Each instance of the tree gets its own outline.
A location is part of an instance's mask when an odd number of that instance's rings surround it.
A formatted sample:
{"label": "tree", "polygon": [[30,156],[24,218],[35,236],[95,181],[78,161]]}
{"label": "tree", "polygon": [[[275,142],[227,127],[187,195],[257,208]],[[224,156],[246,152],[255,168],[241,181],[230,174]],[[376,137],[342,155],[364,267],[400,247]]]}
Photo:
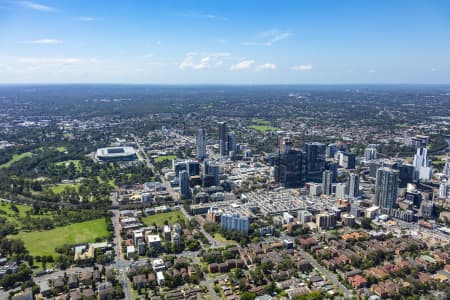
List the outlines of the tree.
{"label": "tree", "polygon": [[365,229],[369,230],[373,227],[371,227],[371,223],[372,223],[370,218],[365,217],[361,219],[361,226]]}

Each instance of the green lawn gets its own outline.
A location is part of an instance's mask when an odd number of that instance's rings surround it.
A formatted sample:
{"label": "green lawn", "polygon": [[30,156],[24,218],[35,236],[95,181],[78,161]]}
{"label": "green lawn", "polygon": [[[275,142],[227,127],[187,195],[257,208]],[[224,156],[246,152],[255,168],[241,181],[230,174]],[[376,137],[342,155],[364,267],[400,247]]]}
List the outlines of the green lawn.
{"label": "green lawn", "polygon": [[237,243],[236,241],[232,240],[228,240],[224,237],[223,236],[221,233],[215,233],[213,237],[215,237],[213,238],[220,242],[225,243],[229,245],[236,245]]}
{"label": "green lawn", "polygon": [[263,119],[257,118],[253,118],[252,120],[251,118],[251,123],[255,125],[270,125],[271,123],[272,122]]}
{"label": "green lawn", "polygon": [[60,146],[56,147],[56,150],[60,152],[64,152],[68,150],[67,149],[65,146]]}
{"label": "green lawn", "polygon": [[167,220],[169,224],[171,224],[176,223],[179,219],[183,219],[185,218],[183,214],[180,210],[177,210],[169,212],[156,214],[145,217],[142,218],[142,220],[146,226],[150,226],[154,223],[159,227],[164,225],[164,222]]}
{"label": "green lawn", "polygon": [[62,193],[65,189],[69,187],[73,187],[77,189],[78,191],[79,186],[82,184],[78,183],[75,183],[77,184],[59,184],[51,186],[48,189],[52,191],[56,194]]}
{"label": "green lawn", "polygon": [[57,162],[56,165],[59,166],[63,166],[68,167],[72,162],[74,165],[76,170],[79,171],[81,170],[81,161],[79,160],[68,160],[66,161]]}
{"label": "green lawn", "polygon": [[163,155],[165,156],[160,156],[155,159],[155,162],[161,162],[167,160],[171,161],[176,158],[176,155]]}
{"label": "green lawn", "polygon": [[[17,213],[11,209],[11,207],[9,203],[2,202],[0,205],[0,216],[5,217],[9,222],[13,224],[19,229],[20,229],[22,224],[19,220],[19,218],[23,218],[27,217],[27,211],[31,211],[33,207],[26,205],[16,204],[14,205],[18,208],[19,212]],[[36,215],[31,214],[30,213],[29,218],[33,218],[50,217],[54,216],[54,212],[52,211],[47,211],[47,212]]]}
{"label": "green lawn", "polygon": [[20,160],[27,157],[32,157],[32,152],[25,152],[21,154],[14,154],[11,160],[4,164],[0,165],[0,168],[9,168],[11,165]]}
{"label": "green lawn", "polygon": [[96,238],[106,239],[109,234],[107,230],[106,222],[104,218],[79,223],[77,223],[62,227],[58,227],[54,229],[46,231],[28,232],[21,232],[16,236],[12,237],[22,239],[26,247],[31,252],[29,253],[34,256],[41,255],[55,255],[55,248],[63,246],[65,244],[70,244],[70,245],[82,243],[94,242]]}
{"label": "green lawn", "polygon": [[32,209],[32,207],[26,205],[16,204],[14,205],[18,208],[19,212],[17,213],[11,209],[11,207],[9,203],[2,202],[0,205],[0,211],[2,211],[0,215],[1,216],[5,217],[9,222],[14,224],[18,224],[17,219],[19,217],[24,217],[26,216],[26,212]]}
{"label": "green lawn", "polygon": [[268,125],[250,125],[249,128],[262,132],[270,131],[274,131],[278,130],[278,128]]}

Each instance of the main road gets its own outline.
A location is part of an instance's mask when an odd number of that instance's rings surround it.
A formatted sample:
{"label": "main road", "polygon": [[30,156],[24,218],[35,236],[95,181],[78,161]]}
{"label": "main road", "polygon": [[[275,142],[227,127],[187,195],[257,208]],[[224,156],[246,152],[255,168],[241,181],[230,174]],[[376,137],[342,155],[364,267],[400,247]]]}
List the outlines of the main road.
{"label": "main road", "polygon": [[126,299],[133,299],[133,297],[129,281],[126,274],[131,263],[123,258],[123,254],[121,242],[120,228],[119,217],[120,215],[119,210],[112,210],[113,213],[112,220],[114,228],[114,235],[115,253],[115,257],[114,264],[119,273],[119,279],[122,285],[123,291]]}
{"label": "main road", "polygon": [[146,163],[147,167],[151,169],[154,174],[159,177],[165,187],[167,191],[174,201],[178,201],[179,199],[179,194],[175,192],[175,190],[171,187],[170,182],[166,180],[164,176],[161,176],[161,175],[156,169],[152,163],[145,150],[138,139],[134,134],[131,134],[131,135],[135,142],[138,147],[139,152],[142,153],[142,160]]}

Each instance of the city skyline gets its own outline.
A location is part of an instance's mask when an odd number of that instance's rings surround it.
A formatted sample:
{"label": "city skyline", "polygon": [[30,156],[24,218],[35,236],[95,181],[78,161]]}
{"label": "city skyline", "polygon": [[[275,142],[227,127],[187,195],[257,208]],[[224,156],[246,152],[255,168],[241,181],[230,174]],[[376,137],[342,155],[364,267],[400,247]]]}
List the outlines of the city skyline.
{"label": "city skyline", "polygon": [[373,3],[324,1],[302,2],[287,1],[282,3],[246,1],[242,3],[197,1],[189,2],[184,1],[140,3],[125,3],[98,1],[94,2],[44,1],[0,1],[0,83],[111,83],[142,84],[336,84],[351,83],[386,84],[408,83],[441,84],[449,83],[450,73],[450,4],[442,1],[377,1]]}

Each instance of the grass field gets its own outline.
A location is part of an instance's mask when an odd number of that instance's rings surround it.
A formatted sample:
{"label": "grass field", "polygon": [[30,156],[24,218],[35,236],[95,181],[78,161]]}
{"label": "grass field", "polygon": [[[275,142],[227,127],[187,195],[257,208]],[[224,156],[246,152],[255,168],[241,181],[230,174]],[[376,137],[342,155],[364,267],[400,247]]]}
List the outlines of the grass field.
{"label": "grass field", "polygon": [[13,238],[18,238],[22,240],[32,256],[43,255],[55,255],[55,247],[60,247],[66,244],[74,244],[94,242],[97,237],[102,239],[107,238],[109,234],[107,230],[105,218],[73,224],[67,226],[61,227],[46,231],[30,232],[21,232]]}
{"label": "grass field", "polygon": [[271,122],[266,120],[257,118],[253,118],[252,120],[251,118],[251,123],[255,125],[270,125],[271,123]]}
{"label": "grass field", "polygon": [[278,130],[278,128],[268,125],[250,125],[249,128],[256,130],[261,132],[274,131]]}
{"label": "grass field", "polygon": [[1,216],[5,217],[9,222],[14,224],[18,224],[17,219],[19,217],[24,217],[26,216],[26,212],[32,209],[30,206],[17,204],[14,205],[18,208],[19,212],[17,213],[11,209],[11,207],[9,203],[2,202],[0,205],[0,209],[2,212],[0,215]]}
{"label": "grass field", "polygon": [[[19,220],[19,218],[23,218],[27,217],[27,211],[31,211],[33,207],[26,205],[16,204],[14,205],[18,208],[19,212],[17,213],[11,209],[11,207],[9,203],[2,202],[0,205],[0,212],[1,210],[0,216],[1,216],[5,217],[8,221],[16,226],[16,228],[20,229],[22,224]],[[50,218],[55,215],[54,211],[49,211],[42,213],[42,211],[41,210],[41,214],[37,215],[30,214],[28,218],[33,218],[50,217]]]}
{"label": "grass field", "polygon": [[159,227],[164,225],[164,222],[167,220],[169,224],[171,224],[176,223],[179,219],[183,219],[185,218],[183,214],[180,210],[177,210],[169,212],[156,214],[145,217],[142,218],[142,220],[146,226],[150,226],[154,223]]}
{"label": "grass field", "polygon": [[66,160],[68,161],[57,162],[56,165],[59,166],[63,166],[68,167],[72,162],[74,165],[76,170],[79,171],[81,170],[81,161],[79,160]]}
{"label": "grass field", "polygon": [[0,168],[9,168],[11,165],[20,160],[27,157],[32,157],[32,152],[25,152],[21,154],[14,154],[11,160],[4,164],[0,165]]}
{"label": "grass field", "polygon": [[221,233],[215,233],[213,237],[215,237],[213,238],[220,242],[225,243],[229,245],[236,245],[237,243],[236,241],[232,240],[228,240],[224,237],[223,236]]}
{"label": "grass field", "polygon": [[174,155],[163,155],[165,156],[160,156],[155,159],[155,162],[161,162],[167,160],[171,161],[172,160],[176,158],[176,156]]}
{"label": "grass field", "polygon": [[56,150],[60,152],[64,152],[67,151],[67,148],[63,146],[60,146],[56,147]]}
{"label": "grass field", "polygon": [[77,184],[61,184],[50,186],[48,189],[52,191],[56,194],[58,194],[62,192],[67,188],[69,187],[73,187],[77,189],[81,184],[79,183],[75,183]]}

